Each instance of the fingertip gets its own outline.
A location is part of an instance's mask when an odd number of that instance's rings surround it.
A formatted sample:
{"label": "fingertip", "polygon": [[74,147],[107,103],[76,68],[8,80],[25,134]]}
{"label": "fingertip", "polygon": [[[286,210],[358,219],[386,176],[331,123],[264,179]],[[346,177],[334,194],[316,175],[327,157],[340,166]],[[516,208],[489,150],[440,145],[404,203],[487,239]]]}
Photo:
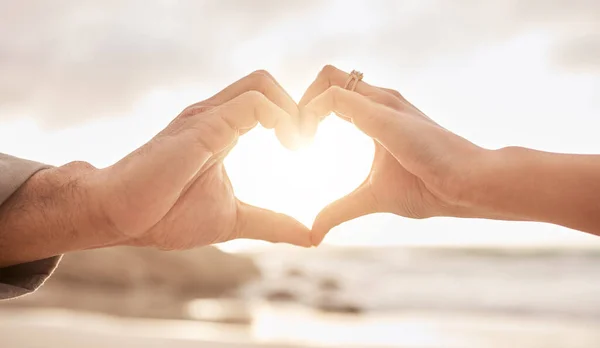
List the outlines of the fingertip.
{"label": "fingertip", "polygon": [[274,128],[275,134],[280,143],[286,148],[291,150],[295,150],[300,147],[301,142],[301,138],[297,123],[298,115],[293,116],[283,110],[278,108],[278,112],[276,116],[276,121],[271,128]]}
{"label": "fingertip", "polygon": [[236,238],[243,238],[267,241],[273,243],[285,243],[299,246],[308,247],[312,246],[310,231],[307,226],[295,219],[285,214],[278,213],[265,209],[254,206],[238,201],[239,217],[236,227]]}
{"label": "fingertip", "polygon": [[297,246],[308,248],[312,246],[312,241],[311,232],[305,225],[298,221],[290,217],[287,217],[291,220],[290,222],[293,226],[286,233],[286,237],[290,237],[283,241]]}
{"label": "fingertip", "polygon": [[306,248],[312,248],[314,245],[312,241],[310,233],[309,234],[308,232],[307,237],[302,243],[296,245],[298,246]]}
{"label": "fingertip", "polygon": [[311,230],[311,241],[312,245],[316,247],[320,245],[324,239],[327,233],[331,230],[332,226],[330,226],[324,221],[322,217],[317,216]]}
{"label": "fingertip", "polygon": [[308,143],[312,142],[316,134],[318,126],[320,120],[315,113],[307,109],[303,109],[300,113],[300,134],[304,140]]}
{"label": "fingertip", "polygon": [[276,130],[276,134],[277,138],[282,145],[289,150],[297,150],[302,147],[303,139],[296,133],[288,132],[279,130]]}
{"label": "fingertip", "polygon": [[302,136],[298,126],[294,124],[288,120],[280,123],[275,127],[275,132],[276,136],[281,144],[286,148],[290,150],[297,150],[303,146],[307,143],[306,139]]}
{"label": "fingertip", "polygon": [[287,243],[306,248],[309,248],[313,246],[312,236],[309,229],[305,227],[300,231],[296,231],[292,232],[294,235],[294,239]]}
{"label": "fingertip", "polygon": [[311,235],[311,245],[315,247],[318,247],[322,242],[327,232],[312,232]]}

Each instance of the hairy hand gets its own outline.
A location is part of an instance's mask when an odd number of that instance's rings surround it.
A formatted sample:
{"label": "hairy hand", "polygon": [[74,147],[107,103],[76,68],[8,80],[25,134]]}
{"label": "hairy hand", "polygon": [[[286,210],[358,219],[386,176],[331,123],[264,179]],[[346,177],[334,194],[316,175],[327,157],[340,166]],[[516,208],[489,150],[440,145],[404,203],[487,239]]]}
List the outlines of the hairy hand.
{"label": "hairy hand", "polygon": [[211,98],[188,107],[163,130],[150,141],[111,167],[97,171],[90,180],[106,222],[112,230],[128,239],[128,244],[153,246],[163,249],[183,249],[241,238],[258,239],[273,242],[282,242],[305,246],[311,246],[309,230],[299,222],[288,216],[246,204],[236,199],[222,161],[226,154],[235,144],[238,137],[260,123],[264,128],[273,129],[282,143],[289,147],[294,147],[298,141],[297,122],[298,112],[297,105],[267,72],[258,71],[236,82]]}

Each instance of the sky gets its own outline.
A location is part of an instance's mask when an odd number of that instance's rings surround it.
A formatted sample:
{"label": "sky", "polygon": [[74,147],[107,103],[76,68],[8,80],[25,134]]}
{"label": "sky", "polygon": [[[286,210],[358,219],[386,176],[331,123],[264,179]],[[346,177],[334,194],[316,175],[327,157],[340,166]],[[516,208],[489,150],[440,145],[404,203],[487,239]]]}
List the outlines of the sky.
{"label": "sky", "polygon": [[[324,64],[333,64],[347,71],[354,69],[364,72],[367,83],[396,89],[438,123],[487,149],[515,145],[550,151],[573,153],[600,153],[600,4],[594,0],[498,0],[482,2],[473,0],[357,1],[245,1],[241,0],[201,1],[16,1],[0,0],[0,151],[58,166],[73,160],[85,160],[100,168],[111,164],[151,138],[186,106],[206,98],[253,70],[267,69],[297,101]],[[372,141],[350,125],[332,117],[323,122],[312,147],[293,153],[281,147],[271,132],[259,128],[244,136],[225,162],[237,196],[247,202],[292,215],[309,226],[320,208],[351,190],[367,175],[373,153]],[[382,213],[354,220],[333,230],[324,242],[345,245],[411,245],[415,244],[488,245],[575,245],[600,246],[598,238],[548,224],[438,218],[416,221]],[[243,241],[223,246],[232,250],[256,244]]]}

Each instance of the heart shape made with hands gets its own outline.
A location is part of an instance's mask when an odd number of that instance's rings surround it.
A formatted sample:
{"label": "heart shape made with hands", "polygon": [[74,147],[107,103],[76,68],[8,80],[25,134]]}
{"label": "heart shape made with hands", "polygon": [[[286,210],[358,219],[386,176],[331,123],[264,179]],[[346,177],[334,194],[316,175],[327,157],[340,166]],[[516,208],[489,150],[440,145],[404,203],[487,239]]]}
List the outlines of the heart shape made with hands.
{"label": "heart shape made with hands", "polygon": [[[301,110],[298,131],[316,135],[309,147],[305,147],[293,153],[283,148],[274,137],[265,136],[256,130],[242,137],[226,161],[230,180],[237,198],[246,203],[288,215],[296,219],[308,227],[312,226],[322,209],[359,188],[363,187],[365,180],[370,174],[375,158],[374,140],[358,129],[351,123],[337,117],[329,117],[317,123],[317,118],[325,116],[327,111],[333,112],[334,110],[320,110],[320,115],[304,115],[302,109],[316,99],[324,96],[330,87],[343,88],[355,79],[349,89],[378,101],[382,95],[384,100],[397,99],[387,91],[361,84],[362,74],[349,74],[331,66],[326,66],[308,88],[298,104]],[[268,96],[280,102],[287,99],[287,110],[291,107],[291,98],[282,97],[283,89],[276,83],[269,82]],[[324,236],[323,221],[321,221],[316,235],[311,235],[312,243],[319,244]],[[279,141],[287,148],[291,138],[278,134]],[[266,72],[258,72],[263,75],[275,80]],[[328,215],[328,221],[337,214]]]}
{"label": "heart shape made with hands", "polygon": [[[190,105],[150,142],[99,174],[99,178],[112,184],[108,194],[97,193],[100,197],[137,197],[134,205],[127,199],[104,199],[101,209],[118,231],[126,231],[136,244],[172,250],[211,244],[239,238],[291,243],[304,246],[319,245],[331,228],[362,216],[382,212],[415,218],[438,216],[448,211],[457,187],[446,175],[449,164],[481,154],[477,147],[445,130],[413,106],[396,91],[361,82],[348,88],[349,74],[331,67],[323,70],[306,91],[302,99],[296,103],[267,72],[257,71],[235,82],[206,100]],[[287,151],[277,143],[293,149],[317,133],[312,146],[294,153]],[[261,136],[259,128],[248,134],[259,123],[267,129],[273,129],[274,136]],[[124,201],[124,208],[108,202]],[[341,117],[325,118],[332,112]],[[170,232],[175,229],[183,231],[177,235]],[[200,228],[210,232],[198,233]],[[225,158],[228,170],[222,165]]]}
{"label": "heart shape made with hands", "polygon": [[351,192],[364,181],[370,170],[374,154],[373,140],[358,130],[350,123],[333,116],[325,119],[319,126],[318,131],[312,143],[294,152],[284,148],[270,131],[258,128],[240,138],[238,143],[225,160],[227,171],[237,197],[244,202],[291,216],[310,227],[320,210],[328,204]]}
{"label": "heart shape made with hands", "polygon": [[[442,147],[423,146],[426,137],[446,141],[446,145],[464,148],[471,154],[475,148],[469,143],[455,139],[445,130],[407,101],[397,91],[361,83],[354,85],[348,90],[348,74],[333,67],[325,67],[299,102],[300,114],[298,128],[285,122],[275,131],[283,145],[292,140],[284,134],[310,134],[319,129],[311,150],[290,155],[274,143],[270,144],[263,139],[275,141],[273,137],[254,138],[257,142],[262,139],[263,145],[252,149],[249,145],[237,147],[238,151],[245,148],[246,152],[237,156],[254,165],[243,169],[243,176],[235,175],[236,169],[230,167],[230,175],[237,198],[250,204],[287,214],[312,227],[311,244],[318,245],[330,229],[347,221],[376,212],[386,212],[413,218],[435,216],[448,206],[446,191],[440,190],[440,181],[430,166],[437,165],[419,158],[432,158],[441,164],[453,162],[430,152]],[[271,83],[271,98],[279,101],[286,100],[286,109],[293,110],[291,98],[284,96],[280,86]],[[331,125],[317,121],[333,111],[340,117],[329,118]],[[265,163],[255,160],[257,153],[267,154]],[[406,160],[401,164],[397,156],[405,155]],[[235,162],[235,156],[231,156],[229,163]],[[280,93],[273,97],[273,88]],[[351,118],[352,124],[342,120]],[[252,173],[251,168],[261,171]],[[264,184],[258,186],[262,179]]]}

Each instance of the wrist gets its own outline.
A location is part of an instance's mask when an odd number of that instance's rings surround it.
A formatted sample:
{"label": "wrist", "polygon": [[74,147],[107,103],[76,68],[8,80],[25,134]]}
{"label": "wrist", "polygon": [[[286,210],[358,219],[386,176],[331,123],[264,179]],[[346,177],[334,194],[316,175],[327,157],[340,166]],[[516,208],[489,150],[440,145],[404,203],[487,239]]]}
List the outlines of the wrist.
{"label": "wrist", "polygon": [[33,175],[5,202],[0,207],[0,230],[2,237],[0,241],[0,267],[40,260],[72,251],[95,248],[115,243],[115,239],[102,224],[101,216],[98,212],[96,200],[88,180],[97,169],[86,163],[76,162],[60,167],[41,170]]}
{"label": "wrist", "polygon": [[502,209],[506,196],[509,192],[509,188],[513,187],[515,183],[511,182],[517,176],[519,152],[525,150],[517,147],[508,147],[495,150],[482,149],[476,156],[472,156],[463,174],[454,196],[454,203],[448,209],[448,215],[453,217],[524,221],[528,219],[511,211]]}
{"label": "wrist", "polygon": [[76,250],[96,248],[108,245],[116,245],[119,241],[119,236],[113,232],[106,220],[100,205],[100,193],[101,188],[97,179],[98,169],[85,162],[72,162],[63,166],[42,171],[37,177],[32,177],[35,181],[32,185],[37,185],[36,191],[41,194],[41,198],[53,203],[48,205],[51,211],[57,216],[55,220],[67,231],[71,234],[73,244],[72,249]]}
{"label": "wrist", "polygon": [[600,234],[600,208],[597,203],[598,192],[600,192],[600,185],[597,180],[600,169],[599,156],[552,153],[519,147],[507,147],[492,152],[477,184],[471,205],[504,220],[538,221],[555,224],[595,234]]}

